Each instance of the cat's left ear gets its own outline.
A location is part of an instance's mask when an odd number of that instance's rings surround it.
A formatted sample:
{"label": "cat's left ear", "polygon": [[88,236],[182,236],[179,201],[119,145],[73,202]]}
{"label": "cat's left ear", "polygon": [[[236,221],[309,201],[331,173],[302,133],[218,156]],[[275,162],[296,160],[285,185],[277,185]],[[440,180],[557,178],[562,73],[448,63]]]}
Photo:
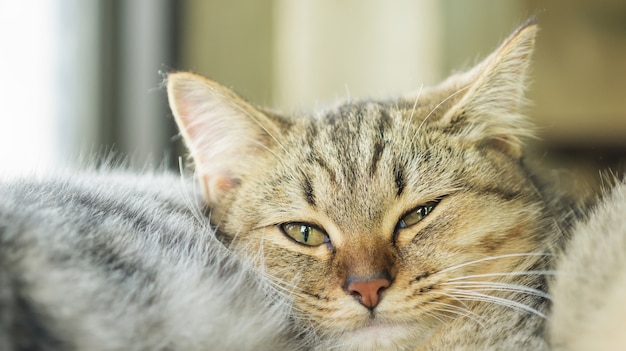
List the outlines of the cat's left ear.
{"label": "cat's left ear", "polygon": [[522,153],[522,139],[532,135],[531,129],[521,111],[525,101],[524,94],[530,67],[530,60],[534,47],[536,33],[538,29],[534,21],[530,20],[518,29],[502,43],[498,49],[462,77],[467,80],[466,90],[461,99],[439,121],[451,130],[458,129],[461,136],[475,142],[494,146],[514,157],[520,157]]}

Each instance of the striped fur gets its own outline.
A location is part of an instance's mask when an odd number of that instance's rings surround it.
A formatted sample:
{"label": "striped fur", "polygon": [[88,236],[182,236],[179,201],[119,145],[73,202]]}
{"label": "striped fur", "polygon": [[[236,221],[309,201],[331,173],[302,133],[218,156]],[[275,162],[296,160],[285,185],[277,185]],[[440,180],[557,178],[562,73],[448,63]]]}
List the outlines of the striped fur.
{"label": "striped fur", "polygon": [[[346,101],[317,114],[290,116],[252,106],[220,84],[190,73],[171,73],[167,81],[170,105],[195,162],[199,192],[191,181],[164,174],[135,175],[107,170],[50,176],[39,180],[22,180],[0,183],[0,350],[550,350],[572,350],[580,344],[570,330],[583,330],[594,346],[603,333],[582,323],[578,313],[591,313],[598,301],[578,307],[577,278],[562,279],[553,269],[560,254],[558,269],[585,272],[577,261],[590,259],[591,273],[597,273],[605,263],[619,271],[623,263],[618,249],[606,258],[591,250],[599,224],[612,223],[604,245],[621,244],[619,233],[624,186],[584,224],[579,224],[569,248],[565,250],[574,217],[565,200],[540,183],[525,163],[522,139],[532,134],[520,110],[536,28],[528,22],[508,38],[496,51],[470,71],[452,76],[437,86],[387,100]],[[314,247],[300,243],[280,228],[297,222],[325,235]],[[355,287],[383,281],[374,302]],[[554,288],[554,319],[548,323],[552,303],[547,286]],[[618,281],[610,295],[617,304],[622,280]],[[580,293],[594,295],[591,283]],[[599,311],[610,315],[610,305]],[[621,320],[617,312],[609,322]]]}
{"label": "striped fur", "polygon": [[[215,223],[224,230],[234,250],[251,258],[293,302],[297,326],[314,332],[312,344],[317,350],[434,350],[547,349],[543,333],[549,306],[545,274],[551,270],[554,252],[562,243],[570,214],[555,206],[523,162],[521,139],[531,134],[520,111],[536,26],[530,22],[519,29],[492,54],[472,70],[454,76],[435,87],[392,100],[347,101],[325,111],[306,116],[284,116],[252,106],[218,83],[190,73],[172,73],[167,80],[170,104],[190,150]],[[326,233],[326,244],[306,247],[292,240],[280,230],[283,223],[305,223]],[[379,278],[388,282],[376,307],[362,305],[348,287],[354,281],[368,282]],[[412,210],[432,201],[439,202],[431,213],[420,222],[407,228],[397,227],[401,218]]]}
{"label": "striped fur", "polygon": [[0,184],[0,325],[0,351],[32,350],[152,350],[261,349],[293,349],[286,342],[288,305],[272,292],[245,263],[234,257],[217,241],[204,213],[193,185],[174,176],[163,174],[134,175],[122,172],[95,171],[77,175],[66,175],[39,180],[17,180]]}

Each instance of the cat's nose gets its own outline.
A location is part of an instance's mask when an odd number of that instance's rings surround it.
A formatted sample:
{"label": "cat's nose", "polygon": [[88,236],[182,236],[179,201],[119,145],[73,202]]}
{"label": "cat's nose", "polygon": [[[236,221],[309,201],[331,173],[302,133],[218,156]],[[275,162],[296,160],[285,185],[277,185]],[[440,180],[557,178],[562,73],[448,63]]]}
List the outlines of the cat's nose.
{"label": "cat's nose", "polygon": [[391,285],[390,280],[385,278],[379,278],[366,281],[356,280],[349,282],[346,289],[348,293],[355,297],[360,303],[369,309],[373,309],[379,304],[381,295],[382,292]]}

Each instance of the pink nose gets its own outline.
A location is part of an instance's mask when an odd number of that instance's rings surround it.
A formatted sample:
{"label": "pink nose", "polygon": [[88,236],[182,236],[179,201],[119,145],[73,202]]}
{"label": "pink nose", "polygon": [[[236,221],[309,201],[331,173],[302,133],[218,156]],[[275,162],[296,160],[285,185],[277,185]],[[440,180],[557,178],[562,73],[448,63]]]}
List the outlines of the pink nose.
{"label": "pink nose", "polygon": [[363,305],[369,309],[375,308],[378,304],[380,300],[380,296],[383,291],[391,285],[391,282],[387,279],[381,278],[367,281],[352,281],[347,287],[347,291],[358,300]]}

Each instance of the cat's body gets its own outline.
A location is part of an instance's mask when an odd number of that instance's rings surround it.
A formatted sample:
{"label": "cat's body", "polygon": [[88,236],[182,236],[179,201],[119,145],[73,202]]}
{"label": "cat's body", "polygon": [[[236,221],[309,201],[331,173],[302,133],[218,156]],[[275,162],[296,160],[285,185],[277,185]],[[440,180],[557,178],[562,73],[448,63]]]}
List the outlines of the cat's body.
{"label": "cat's body", "polygon": [[272,294],[248,267],[230,254],[215,238],[192,183],[171,175],[157,174],[134,175],[129,172],[101,171],[84,171],[83,173],[0,184],[0,347],[1,351],[40,350],[253,350],[293,349],[286,341],[289,306]]}
{"label": "cat's body", "polygon": [[592,350],[615,351],[626,349],[626,179],[620,182],[590,211],[589,217],[577,223],[572,234],[572,240],[567,246],[556,267],[556,275],[550,290],[553,300],[553,310],[551,314],[550,333],[550,340],[555,351],[568,350],[573,351]]}
{"label": "cat's body", "polygon": [[530,134],[520,110],[536,27],[531,23],[521,27],[481,64],[434,87],[386,101],[349,101],[313,116],[285,116],[252,106],[221,85],[191,73],[173,73],[168,78],[169,103],[192,154],[208,211],[204,211],[190,183],[163,177],[92,174],[33,184],[3,185],[0,189],[0,284],[0,347],[52,349],[155,349],[170,350],[294,348],[324,350],[548,350],[559,331],[547,322],[551,307],[548,288],[557,260],[568,240],[573,216],[564,199],[545,191],[525,165],[521,139]]}

